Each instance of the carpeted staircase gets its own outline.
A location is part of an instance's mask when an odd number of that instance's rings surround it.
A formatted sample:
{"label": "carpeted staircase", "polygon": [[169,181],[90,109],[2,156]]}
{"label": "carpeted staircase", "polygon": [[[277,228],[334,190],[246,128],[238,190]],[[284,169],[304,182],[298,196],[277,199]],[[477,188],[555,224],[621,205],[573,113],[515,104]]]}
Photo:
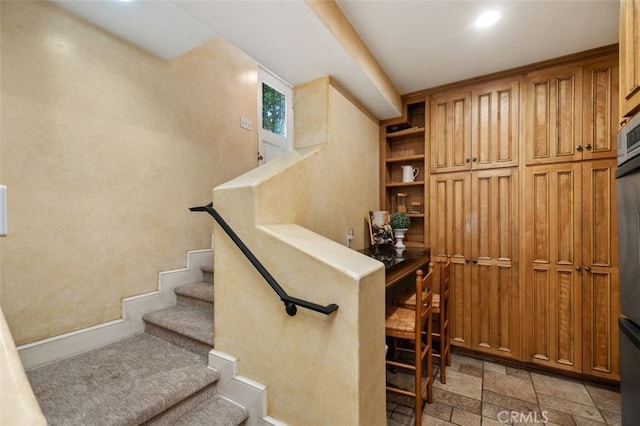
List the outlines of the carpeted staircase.
{"label": "carpeted staircase", "polygon": [[203,269],[203,282],[176,287],[177,305],[144,315],[145,333],[72,357],[28,371],[27,375],[49,425],[105,426],[110,425],[140,425],[237,426],[245,423],[249,414],[246,409],[218,395],[216,389],[219,373],[207,367],[207,355],[213,346],[213,271]]}

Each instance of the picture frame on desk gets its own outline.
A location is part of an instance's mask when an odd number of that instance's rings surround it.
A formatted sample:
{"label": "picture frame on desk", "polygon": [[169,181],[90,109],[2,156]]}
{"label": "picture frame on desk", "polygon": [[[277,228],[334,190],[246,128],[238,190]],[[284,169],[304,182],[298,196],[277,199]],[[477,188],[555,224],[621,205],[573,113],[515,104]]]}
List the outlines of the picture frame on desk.
{"label": "picture frame on desk", "polygon": [[371,246],[390,245],[394,243],[393,231],[390,224],[390,217],[388,211],[369,211],[367,218],[369,229],[370,242]]}

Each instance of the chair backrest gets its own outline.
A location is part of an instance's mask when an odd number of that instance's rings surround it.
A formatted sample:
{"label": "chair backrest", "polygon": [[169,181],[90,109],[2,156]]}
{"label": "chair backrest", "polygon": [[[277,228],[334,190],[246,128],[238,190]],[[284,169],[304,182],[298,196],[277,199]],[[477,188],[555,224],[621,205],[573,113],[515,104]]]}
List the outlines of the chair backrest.
{"label": "chair backrest", "polygon": [[440,279],[439,292],[441,300],[449,295],[449,289],[451,277],[451,271],[452,265],[451,258],[449,255],[446,260],[440,262],[440,272],[439,270]]}
{"label": "chair backrest", "polygon": [[[433,272],[431,269],[425,276],[423,271],[420,268],[416,273],[416,303],[416,313],[416,332],[419,334],[422,330],[423,325],[425,325],[426,320],[431,317],[432,307],[433,285]],[[418,299],[418,295],[422,296]],[[430,320],[428,323],[430,327]]]}

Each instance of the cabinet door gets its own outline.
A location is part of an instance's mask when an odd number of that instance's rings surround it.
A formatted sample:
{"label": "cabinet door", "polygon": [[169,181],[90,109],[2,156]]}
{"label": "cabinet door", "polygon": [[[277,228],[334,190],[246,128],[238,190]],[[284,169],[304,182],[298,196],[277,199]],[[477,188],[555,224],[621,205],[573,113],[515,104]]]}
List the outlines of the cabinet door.
{"label": "cabinet door", "polygon": [[470,147],[471,135],[471,97],[469,93],[456,93],[454,94],[442,94],[434,96],[431,101],[430,143],[431,173],[459,171],[470,169],[471,157]]}
{"label": "cabinet door", "polygon": [[472,201],[472,273],[471,286],[472,348],[507,357],[519,358],[520,302],[518,264],[518,169],[499,169],[501,170],[473,172],[471,197]]}
{"label": "cabinet door", "polygon": [[618,103],[614,101],[618,98],[618,81],[619,69],[615,55],[604,60],[585,66],[583,72],[583,79],[584,83],[583,94],[584,101],[583,106],[583,159],[612,158],[617,156],[616,147],[617,133]]}
{"label": "cabinet door", "polygon": [[509,79],[488,84],[475,88],[472,93],[472,134],[471,165],[472,169],[482,169],[517,166],[518,162],[519,132],[519,79]]}
{"label": "cabinet door", "polygon": [[616,159],[587,162],[583,163],[583,254],[582,269],[584,288],[583,321],[584,333],[583,338],[584,345],[583,373],[619,380],[619,348],[617,320],[619,316],[619,294],[617,225],[615,183]]}
{"label": "cabinet door", "polygon": [[582,160],[582,69],[578,67],[559,67],[528,74],[525,78],[525,148],[527,164],[536,164]]}
{"label": "cabinet door", "polygon": [[[431,179],[431,251],[434,261],[445,260],[448,254],[452,256],[452,272],[450,286],[449,324],[452,344],[469,348],[471,335],[471,311],[470,254],[470,229],[471,225],[470,208],[470,172],[433,175]],[[434,278],[439,279],[438,274]]]}
{"label": "cabinet door", "polygon": [[569,164],[527,167],[525,179],[524,226],[524,254],[525,292],[524,305],[527,316],[523,331],[526,359],[535,363],[576,372],[582,372],[582,274],[579,270],[582,256],[581,233],[581,163]]}
{"label": "cabinet door", "polygon": [[620,59],[620,114],[624,117],[631,117],[640,107],[640,0],[620,0],[620,38],[619,43]]}

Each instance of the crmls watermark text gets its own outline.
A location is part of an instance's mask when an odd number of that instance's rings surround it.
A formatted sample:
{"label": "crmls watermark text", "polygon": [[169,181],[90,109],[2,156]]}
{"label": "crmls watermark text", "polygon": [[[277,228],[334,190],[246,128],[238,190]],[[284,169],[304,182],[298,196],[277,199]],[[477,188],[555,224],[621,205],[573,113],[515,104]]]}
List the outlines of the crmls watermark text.
{"label": "crmls watermark text", "polygon": [[505,411],[500,411],[498,414],[498,420],[502,423],[509,423],[513,422],[522,423],[540,423],[545,424],[549,421],[547,415],[547,411],[537,412],[529,412]]}

